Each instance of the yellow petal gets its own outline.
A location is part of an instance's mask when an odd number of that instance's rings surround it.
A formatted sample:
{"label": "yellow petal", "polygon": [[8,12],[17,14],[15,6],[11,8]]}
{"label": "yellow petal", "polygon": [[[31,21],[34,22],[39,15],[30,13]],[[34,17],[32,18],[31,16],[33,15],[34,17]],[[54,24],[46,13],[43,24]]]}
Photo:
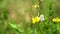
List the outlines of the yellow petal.
{"label": "yellow petal", "polygon": [[32,18],[32,21],[36,19],[34,18]]}
{"label": "yellow petal", "polygon": [[39,17],[37,17],[39,16],[35,17],[35,21],[38,22],[39,22]]}
{"label": "yellow petal", "polygon": [[35,21],[32,21],[33,24],[35,24]]}
{"label": "yellow petal", "polygon": [[39,8],[39,6],[40,5],[36,4],[35,3],[34,8]]}
{"label": "yellow petal", "polygon": [[56,22],[57,20],[55,18],[51,21]]}
{"label": "yellow petal", "polygon": [[57,22],[60,22],[60,19],[58,18],[56,18]]}
{"label": "yellow petal", "polygon": [[32,18],[32,23],[36,24],[35,23],[35,18]]}

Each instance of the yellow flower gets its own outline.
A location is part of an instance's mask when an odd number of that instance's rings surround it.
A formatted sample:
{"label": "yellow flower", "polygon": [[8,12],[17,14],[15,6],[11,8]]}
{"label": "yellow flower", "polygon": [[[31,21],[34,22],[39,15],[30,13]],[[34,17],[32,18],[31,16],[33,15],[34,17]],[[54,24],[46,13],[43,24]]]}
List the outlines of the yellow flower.
{"label": "yellow flower", "polygon": [[56,18],[57,22],[60,22],[60,19],[58,18]]}
{"label": "yellow flower", "polygon": [[55,18],[51,21],[56,22],[57,20]]}
{"label": "yellow flower", "polygon": [[32,18],[32,23],[34,24],[40,21],[38,16],[34,18]]}
{"label": "yellow flower", "polygon": [[37,22],[41,21],[40,20],[38,16],[36,17],[35,18],[36,23]]}
{"label": "yellow flower", "polygon": [[32,18],[32,23],[35,24],[35,18]]}
{"label": "yellow flower", "polygon": [[54,17],[53,22],[60,22],[60,20],[57,16],[57,18],[55,18]]}
{"label": "yellow flower", "polygon": [[34,8],[39,8],[39,6],[40,5],[36,4],[35,3]]}

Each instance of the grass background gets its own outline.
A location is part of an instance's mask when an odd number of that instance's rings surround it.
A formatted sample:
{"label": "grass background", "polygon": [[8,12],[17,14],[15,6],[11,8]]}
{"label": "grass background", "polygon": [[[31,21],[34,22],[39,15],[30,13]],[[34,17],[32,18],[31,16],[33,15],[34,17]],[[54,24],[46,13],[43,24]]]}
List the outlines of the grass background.
{"label": "grass background", "polygon": [[[60,34],[60,23],[56,23],[52,22],[52,20],[51,19],[55,17],[60,17],[59,14],[60,16],[60,0],[42,0],[44,1],[36,0],[0,0],[0,34]],[[38,16],[38,12],[40,14],[44,14],[45,17],[45,21],[34,24],[31,23],[31,18],[37,16]],[[40,7],[38,8],[31,7],[35,4],[39,4]],[[41,3],[41,4],[40,5],[40,3]]]}

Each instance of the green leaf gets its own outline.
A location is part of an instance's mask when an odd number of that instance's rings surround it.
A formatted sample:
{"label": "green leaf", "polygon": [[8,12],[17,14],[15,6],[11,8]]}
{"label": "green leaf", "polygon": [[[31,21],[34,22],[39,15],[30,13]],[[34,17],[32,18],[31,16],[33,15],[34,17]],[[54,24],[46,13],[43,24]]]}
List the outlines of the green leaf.
{"label": "green leaf", "polygon": [[13,24],[9,23],[9,24],[12,28],[16,28],[17,30],[17,26]]}

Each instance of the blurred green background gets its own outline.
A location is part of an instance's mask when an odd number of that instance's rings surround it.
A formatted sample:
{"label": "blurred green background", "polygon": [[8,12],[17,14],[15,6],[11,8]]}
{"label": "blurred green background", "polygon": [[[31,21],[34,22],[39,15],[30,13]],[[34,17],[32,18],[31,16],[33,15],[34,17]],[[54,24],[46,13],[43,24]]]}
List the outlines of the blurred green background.
{"label": "blurred green background", "polygon": [[[60,23],[56,23],[52,22],[52,18],[56,17],[60,17],[60,0],[0,0],[0,34],[60,34]],[[39,14],[44,14],[45,18],[45,21],[34,24],[32,24],[31,19],[33,17],[41,15]],[[37,8],[32,7],[36,4],[37,4],[40,6]]]}

